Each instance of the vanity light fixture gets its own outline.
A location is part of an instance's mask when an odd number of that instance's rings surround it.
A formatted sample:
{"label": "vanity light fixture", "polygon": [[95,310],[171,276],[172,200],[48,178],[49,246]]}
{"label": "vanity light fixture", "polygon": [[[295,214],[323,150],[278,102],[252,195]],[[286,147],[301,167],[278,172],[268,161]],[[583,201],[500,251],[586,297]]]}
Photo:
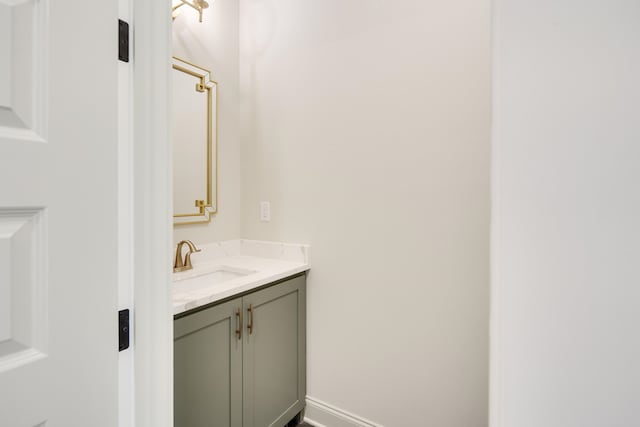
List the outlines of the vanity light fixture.
{"label": "vanity light fixture", "polygon": [[198,12],[199,16],[199,21],[201,24],[202,20],[203,10],[209,7],[209,3],[204,0],[173,0],[172,13],[172,19],[176,20],[176,18],[180,12],[179,10],[182,6],[186,5],[192,8]]}

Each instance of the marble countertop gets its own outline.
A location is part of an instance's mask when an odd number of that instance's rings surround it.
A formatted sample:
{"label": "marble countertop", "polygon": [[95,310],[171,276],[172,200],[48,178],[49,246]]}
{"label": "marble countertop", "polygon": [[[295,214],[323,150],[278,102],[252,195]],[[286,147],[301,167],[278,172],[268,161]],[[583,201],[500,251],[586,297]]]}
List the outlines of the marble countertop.
{"label": "marble countertop", "polygon": [[227,298],[243,293],[278,280],[309,270],[309,245],[270,242],[250,240],[233,240],[198,246],[201,252],[192,254],[191,258],[194,269],[185,272],[174,273],[172,286],[173,314],[175,315]]}

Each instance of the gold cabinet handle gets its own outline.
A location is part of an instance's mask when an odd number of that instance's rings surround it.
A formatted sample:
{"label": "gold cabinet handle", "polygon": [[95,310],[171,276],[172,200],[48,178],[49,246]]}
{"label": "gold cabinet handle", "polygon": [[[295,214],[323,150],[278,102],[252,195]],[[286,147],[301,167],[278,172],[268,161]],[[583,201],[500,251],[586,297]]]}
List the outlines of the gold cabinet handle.
{"label": "gold cabinet handle", "polygon": [[250,318],[248,326],[249,334],[251,335],[253,331],[253,309],[252,304],[250,304],[248,309],[247,309],[250,316]]}
{"label": "gold cabinet handle", "polygon": [[242,312],[240,308],[239,307],[236,311],[236,323],[237,327],[235,333],[236,331],[236,335],[239,340],[242,338],[242,333],[243,323]]}

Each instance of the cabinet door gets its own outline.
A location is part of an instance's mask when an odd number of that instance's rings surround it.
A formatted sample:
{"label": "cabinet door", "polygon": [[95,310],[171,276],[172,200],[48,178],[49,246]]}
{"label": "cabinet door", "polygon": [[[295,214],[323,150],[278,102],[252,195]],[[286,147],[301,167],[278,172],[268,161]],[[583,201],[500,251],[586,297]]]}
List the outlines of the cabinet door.
{"label": "cabinet door", "polygon": [[243,427],[253,427],[284,426],[287,422],[303,409],[306,390],[306,328],[305,315],[306,305],[305,276],[299,276],[290,280],[243,297],[243,303],[246,322],[243,353]]}
{"label": "cabinet door", "polygon": [[241,299],[238,299],[212,307],[176,320],[174,324],[174,427],[242,427],[242,340],[237,338],[236,329],[240,327]]}

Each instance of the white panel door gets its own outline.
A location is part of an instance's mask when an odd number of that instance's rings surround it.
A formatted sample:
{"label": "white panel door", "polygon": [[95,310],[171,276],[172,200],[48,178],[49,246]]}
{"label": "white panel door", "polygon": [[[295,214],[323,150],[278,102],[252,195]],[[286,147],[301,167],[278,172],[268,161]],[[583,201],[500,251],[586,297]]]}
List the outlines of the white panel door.
{"label": "white panel door", "polygon": [[117,260],[117,93],[117,2],[69,0],[0,0],[0,426],[5,427],[113,427],[118,425]]}

